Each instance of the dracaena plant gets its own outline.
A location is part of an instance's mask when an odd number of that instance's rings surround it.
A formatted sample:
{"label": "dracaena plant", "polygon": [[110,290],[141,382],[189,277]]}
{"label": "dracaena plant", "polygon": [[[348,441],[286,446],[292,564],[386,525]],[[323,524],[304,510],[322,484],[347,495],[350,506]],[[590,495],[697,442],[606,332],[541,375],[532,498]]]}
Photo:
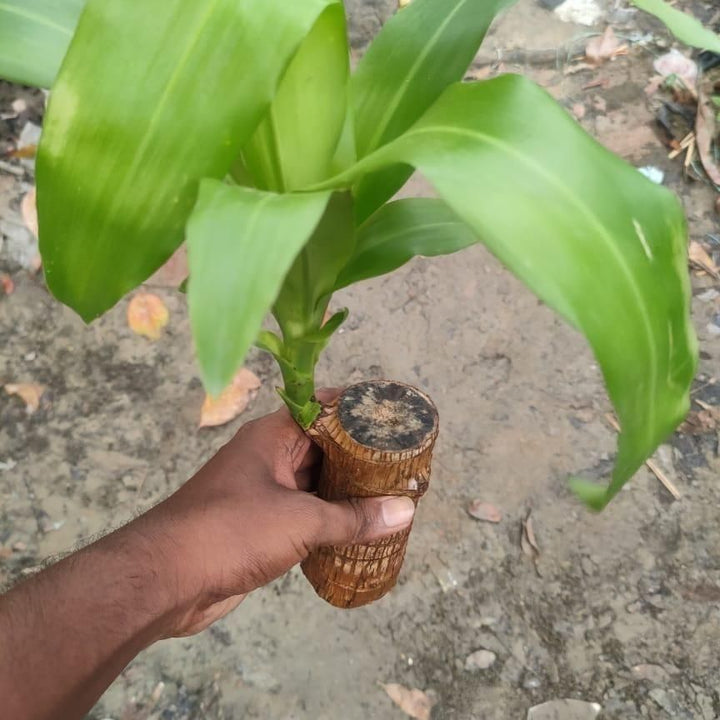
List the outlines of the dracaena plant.
{"label": "dracaena plant", "polygon": [[[216,394],[230,381],[254,341],[277,358],[284,381],[282,394],[298,423],[307,428],[321,410],[314,397],[314,372],[319,354],[347,315],[344,311],[323,322],[331,297],[340,288],[394,270],[413,257],[452,253],[480,241],[588,340],[598,360],[622,428],[615,471],[608,487],[574,479],[573,489],[593,508],[603,508],[686,414],[697,348],[690,324],[685,222],[677,199],[597,144],[541,88],[515,74],[480,82],[461,82],[492,20],[511,0],[416,0],[388,22],[351,73],[343,3],[333,0],[88,0],[19,0],[0,3],[0,69],[11,79],[53,86],[37,163],[40,240],[47,282],[54,295],[91,322],[150,276],[186,239],[190,266],[188,301],[197,356],[207,390]],[[415,169],[433,184],[438,198],[391,200]],[[260,330],[268,311],[276,317],[279,334]]]}

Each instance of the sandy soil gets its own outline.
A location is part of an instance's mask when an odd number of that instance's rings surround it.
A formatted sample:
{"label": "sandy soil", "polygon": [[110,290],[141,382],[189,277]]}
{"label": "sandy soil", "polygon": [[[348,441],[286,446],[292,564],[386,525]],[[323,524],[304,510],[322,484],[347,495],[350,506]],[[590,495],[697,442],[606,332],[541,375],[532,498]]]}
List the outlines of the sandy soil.
{"label": "sandy soil", "polygon": [[[437,261],[418,260],[391,277],[368,282],[337,297],[353,314],[323,359],[318,375],[323,384],[338,385],[377,376],[415,383],[434,396],[443,422],[431,492],[422,505],[399,588],[381,603],[353,612],[340,612],[320,603],[298,571],[251,596],[233,616],[198,638],[165,642],[140,656],[107,693],[90,717],[123,720],[239,719],[306,720],[389,720],[404,717],[377,683],[397,682],[435,695],[435,720],[524,718],[529,706],[568,696],[602,704],[602,718],[720,718],[720,542],[717,432],[675,435],[658,460],[680,488],[682,499],[675,503],[653,475],[643,471],[604,515],[588,515],[571,496],[564,479],[572,472],[603,476],[611,466],[615,436],[603,417],[609,409],[596,365],[583,340],[546,309],[481,247]],[[265,384],[249,414],[222,430],[197,431],[203,392],[193,359],[184,297],[159,288],[172,313],[169,330],[157,344],[139,339],[126,328],[126,301],[90,328],[49,296],[40,277],[22,270],[8,243],[0,254],[0,271],[12,273],[17,290],[0,301],[0,382],[39,382],[49,387],[39,412],[29,417],[18,400],[0,393],[0,584],[15,581],[45,559],[119,523],[176,488],[247,419],[275,408],[278,373],[269,359],[257,353],[248,362]],[[563,22],[532,0],[524,0],[498,22],[479,59],[477,74],[497,71],[485,63],[505,57],[504,70],[527,72],[569,108],[584,106],[583,126],[637,166],[658,165],[686,207],[694,240],[719,231],[711,188],[683,177],[682,160],[670,161],[655,131],[652,103],[643,92],[652,75],[651,58],[664,50],[653,41],[598,69],[567,74],[567,52],[583,46],[594,29]],[[694,398],[720,405],[720,386],[707,381],[720,376],[719,301],[706,293],[713,280],[696,276],[694,310],[702,347],[701,375]],[[667,48],[667,36],[653,23],[621,10],[609,14],[618,34],[634,38],[649,31]],[[12,217],[29,175],[0,174],[0,215]],[[519,546],[521,521],[531,511],[542,553],[536,570]],[[496,504],[504,514],[498,526],[472,520],[465,508],[475,497]],[[480,648],[498,656],[489,670],[465,670],[465,659]],[[22,91],[5,86],[0,97],[4,110]],[[707,20],[710,8],[696,1],[688,4]],[[20,129],[10,120],[0,127],[6,137]],[[409,191],[428,191],[421,179]]]}

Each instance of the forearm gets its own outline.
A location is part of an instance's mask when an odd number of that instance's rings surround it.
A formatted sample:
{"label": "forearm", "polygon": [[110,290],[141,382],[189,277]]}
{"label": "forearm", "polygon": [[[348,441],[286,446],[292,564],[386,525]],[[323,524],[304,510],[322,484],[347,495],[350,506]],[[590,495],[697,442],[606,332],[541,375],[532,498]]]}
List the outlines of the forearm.
{"label": "forearm", "polygon": [[171,620],[179,611],[173,562],[163,556],[163,544],[144,534],[141,528],[132,525],[107,537],[25,582],[0,599],[0,696],[5,714],[14,720],[70,720],[83,717],[129,662],[142,650],[168,633]]}

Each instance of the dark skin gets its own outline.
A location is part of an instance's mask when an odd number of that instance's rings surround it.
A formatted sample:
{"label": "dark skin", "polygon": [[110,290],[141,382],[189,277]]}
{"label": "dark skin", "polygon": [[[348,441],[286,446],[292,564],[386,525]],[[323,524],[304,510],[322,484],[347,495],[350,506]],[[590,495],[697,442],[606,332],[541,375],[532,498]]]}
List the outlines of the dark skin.
{"label": "dark skin", "polygon": [[377,540],[409,525],[415,508],[408,498],[376,498],[328,504],[311,494],[319,457],[317,450],[284,410],[245,425],[219,453],[175,494],[136,520],[15,587],[0,599],[0,694],[3,716],[17,720],[70,720],[82,718],[135,656],[158,640],[197,634],[236,608],[248,593],[276,579],[303,560],[314,547],[332,544],[340,545]]}

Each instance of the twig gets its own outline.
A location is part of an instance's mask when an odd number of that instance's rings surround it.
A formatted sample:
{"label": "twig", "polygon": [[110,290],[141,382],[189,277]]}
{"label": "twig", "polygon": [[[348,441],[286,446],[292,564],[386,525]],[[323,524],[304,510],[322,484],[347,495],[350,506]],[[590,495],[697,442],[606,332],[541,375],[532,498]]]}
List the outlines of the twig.
{"label": "twig", "polygon": [[671,152],[668,156],[669,159],[673,159],[679,156],[686,149],[695,143],[695,132],[691,131],[681,140],[679,146]]}
{"label": "twig", "polygon": [[[672,496],[676,501],[682,498],[681,494],[674,484],[664,473],[652,459],[648,459],[645,464]],[[621,432],[620,426],[616,419],[609,413],[605,415],[607,421],[618,433]]]}

